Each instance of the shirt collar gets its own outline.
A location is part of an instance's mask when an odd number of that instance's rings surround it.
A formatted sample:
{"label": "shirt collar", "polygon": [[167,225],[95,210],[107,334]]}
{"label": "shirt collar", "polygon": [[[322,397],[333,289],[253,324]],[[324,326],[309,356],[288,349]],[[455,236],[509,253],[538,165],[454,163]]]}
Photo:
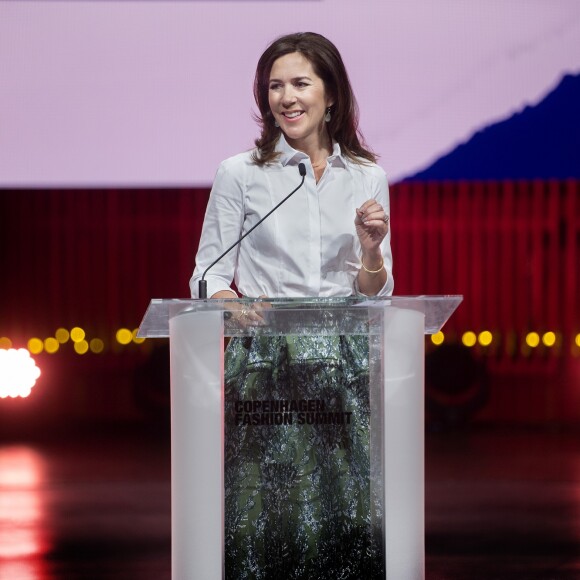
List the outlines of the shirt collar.
{"label": "shirt collar", "polygon": [[[304,160],[308,159],[308,155],[291,147],[287,142],[283,134],[281,134],[275,148],[276,152],[280,153],[279,160],[282,166],[291,165],[297,165]],[[342,154],[340,146],[337,142],[333,142],[333,149],[332,153],[328,158],[328,162],[332,165],[338,165],[346,168],[346,162],[344,157]]]}

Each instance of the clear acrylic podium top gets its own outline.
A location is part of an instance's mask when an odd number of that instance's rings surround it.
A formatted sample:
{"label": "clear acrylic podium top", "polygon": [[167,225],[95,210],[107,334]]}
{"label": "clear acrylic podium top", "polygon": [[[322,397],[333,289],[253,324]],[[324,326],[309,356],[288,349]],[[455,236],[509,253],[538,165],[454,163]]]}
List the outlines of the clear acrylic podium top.
{"label": "clear acrylic podium top", "polygon": [[[415,296],[368,297],[358,296],[323,298],[221,299],[152,299],[137,333],[139,338],[160,338],[169,336],[169,321],[174,317],[191,313],[214,312],[223,314],[225,336],[249,336],[261,334],[270,335],[305,334],[318,335],[333,334],[366,334],[373,331],[373,319],[378,319],[384,309],[389,308],[418,311],[425,315],[425,334],[435,334],[442,328],[463,299],[461,295],[428,296]],[[264,323],[259,326],[244,326],[229,312],[233,303],[260,308]]]}

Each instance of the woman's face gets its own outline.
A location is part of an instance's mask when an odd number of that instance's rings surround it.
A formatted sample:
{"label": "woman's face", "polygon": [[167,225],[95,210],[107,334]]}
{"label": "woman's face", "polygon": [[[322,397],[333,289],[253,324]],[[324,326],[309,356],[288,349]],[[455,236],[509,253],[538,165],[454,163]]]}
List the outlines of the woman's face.
{"label": "woman's face", "polygon": [[282,56],[275,61],[270,72],[269,87],[269,104],[275,119],[279,125],[290,145],[296,149],[306,152],[327,145],[328,139],[324,125],[324,118],[327,108],[333,104],[326,96],[324,84],[321,78],[316,75],[309,60],[300,53],[296,52]]}

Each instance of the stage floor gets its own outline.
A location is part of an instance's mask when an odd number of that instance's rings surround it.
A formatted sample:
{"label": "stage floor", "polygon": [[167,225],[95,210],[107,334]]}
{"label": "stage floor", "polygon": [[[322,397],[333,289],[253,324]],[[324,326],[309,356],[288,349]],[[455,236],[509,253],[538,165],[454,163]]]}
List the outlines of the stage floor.
{"label": "stage floor", "polygon": [[[63,437],[22,441],[0,441],[0,580],[114,579],[133,580],[162,580],[170,578],[170,473],[169,440],[165,432],[158,429],[116,429],[101,427]],[[478,428],[426,435],[426,579],[431,580],[580,580],[580,433],[563,430],[526,430]]]}

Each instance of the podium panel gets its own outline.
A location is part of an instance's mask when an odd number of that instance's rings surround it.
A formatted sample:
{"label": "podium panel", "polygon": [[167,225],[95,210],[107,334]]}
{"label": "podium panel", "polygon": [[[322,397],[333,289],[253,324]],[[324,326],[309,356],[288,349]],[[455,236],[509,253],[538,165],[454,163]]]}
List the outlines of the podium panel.
{"label": "podium panel", "polygon": [[[421,297],[270,300],[152,300],[140,330],[140,336],[170,336],[171,353],[172,467],[172,579],[315,578],[418,580],[424,578],[424,438],[423,385],[424,333],[438,331],[462,299],[457,297]],[[264,321],[258,326],[242,326],[230,312],[233,301],[260,309]],[[224,337],[231,338],[224,357]]]}

